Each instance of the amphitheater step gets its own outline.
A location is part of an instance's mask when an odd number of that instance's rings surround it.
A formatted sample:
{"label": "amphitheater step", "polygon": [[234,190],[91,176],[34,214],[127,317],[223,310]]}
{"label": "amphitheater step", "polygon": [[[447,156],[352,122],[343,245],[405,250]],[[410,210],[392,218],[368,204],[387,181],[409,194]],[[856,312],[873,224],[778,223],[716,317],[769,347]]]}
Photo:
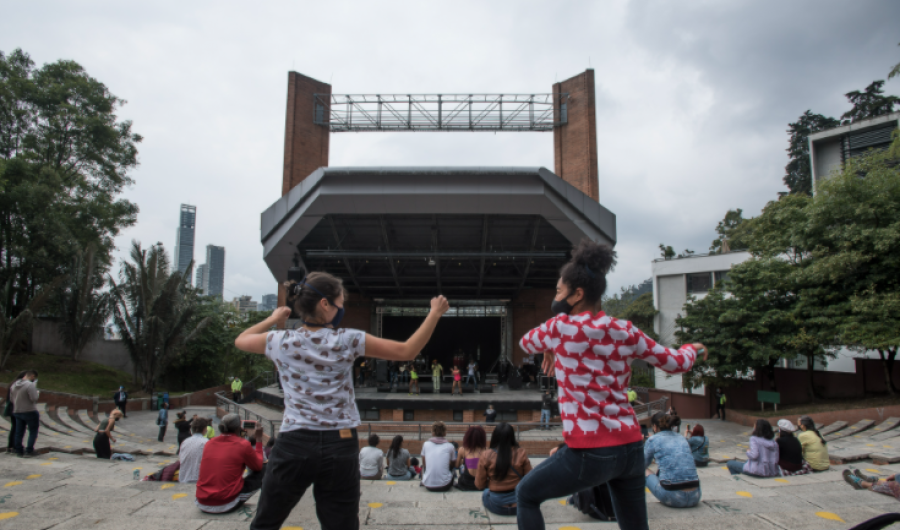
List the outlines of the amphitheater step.
{"label": "amphitheater step", "polygon": [[819,432],[823,437],[827,435],[835,432],[846,427],[848,423],[844,421],[837,421],[835,422],[819,429],[818,428]]}
{"label": "amphitheater step", "polygon": [[834,433],[824,436],[826,441],[830,441],[840,439],[849,436],[854,436],[870,428],[875,424],[874,420],[863,419],[853,425]]}
{"label": "amphitheater step", "polygon": [[81,436],[81,434],[63,423],[58,418],[54,407],[49,406],[46,402],[39,405],[39,411],[41,415],[41,421],[57,432],[69,436]]}
{"label": "amphitheater step", "polygon": [[891,417],[886,420],[872,429],[874,431],[869,438],[876,441],[884,440],[890,438],[900,435],[900,431],[896,430],[896,427],[900,426],[900,417]]}
{"label": "amphitheater step", "polygon": [[67,407],[57,407],[56,411],[56,415],[60,422],[67,426],[75,432],[82,434],[88,434],[93,435],[93,431],[82,424],[70,415]]}

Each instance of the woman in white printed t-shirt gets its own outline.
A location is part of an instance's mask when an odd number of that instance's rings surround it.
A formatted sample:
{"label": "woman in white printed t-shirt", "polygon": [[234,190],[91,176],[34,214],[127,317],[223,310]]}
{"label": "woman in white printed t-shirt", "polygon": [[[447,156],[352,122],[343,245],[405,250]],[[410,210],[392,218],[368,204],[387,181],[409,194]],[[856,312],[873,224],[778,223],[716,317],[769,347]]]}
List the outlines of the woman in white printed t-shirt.
{"label": "woman in white printed t-shirt", "polygon": [[[440,296],[431,300],[431,310],[418,330],[404,343],[376,337],[355,329],[337,328],[344,314],[345,293],[341,280],[327,273],[295,271],[291,273],[304,280],[286,282],[288,307],[280,307],[266,320],[247,329],[236,339],[235,344],[241,350],[265,355],[277,364],[284,392],[284,417],[277,442],[270,456],[256,514],[250,530],[275,530],[280,528],[309,486],[313,485],[318,519],[323,530],[359,528],[358,512],[360,489],[359,450],[357,430],[360,420],[354,396],[352,372],[355,359],[363,356],[398,361],[410,361],[428,343],[439,319],[450,308],[446,298]],[[291,307],[300,315],[303,326],[295,330],[268,331],[275,326],[282,327],[291,313]]]}

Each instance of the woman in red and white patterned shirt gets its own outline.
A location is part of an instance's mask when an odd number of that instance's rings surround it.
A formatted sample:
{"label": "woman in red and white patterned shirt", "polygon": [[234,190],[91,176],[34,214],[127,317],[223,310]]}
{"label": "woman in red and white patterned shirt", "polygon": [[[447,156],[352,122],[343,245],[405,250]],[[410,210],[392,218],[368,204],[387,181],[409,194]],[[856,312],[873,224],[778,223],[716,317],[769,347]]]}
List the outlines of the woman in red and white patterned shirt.
{"label": "woman in red and white patterned shirt", "polygon": [[518,526],[521,530],[545,529],[540,504],[546,500],[561,497],[607,483],[612,493],[613,504],[620,529],[644,530],[648,528],[646,507],[643,444],[640,428],[626,393],[631,375],[630,364],[635,359],[641,359],[669,373],[687,372],[692,366],[699,352],[706,361],[707,351],[701,344],[684,345],[677,350],[659,345],[629,322],[606,316],[600,309],[600,299],[606,288],[606,275],[614,263],[615,253],[608,247],[584,239],[573,251],[571,260],[561,269],[556,296],[551,309],[556,316],[526,334],[519,344],[529,354],[544,353],[543,369],[549,376],[555,372],[559,388],[559,406],[566,445],[524,477],[517,488]]}

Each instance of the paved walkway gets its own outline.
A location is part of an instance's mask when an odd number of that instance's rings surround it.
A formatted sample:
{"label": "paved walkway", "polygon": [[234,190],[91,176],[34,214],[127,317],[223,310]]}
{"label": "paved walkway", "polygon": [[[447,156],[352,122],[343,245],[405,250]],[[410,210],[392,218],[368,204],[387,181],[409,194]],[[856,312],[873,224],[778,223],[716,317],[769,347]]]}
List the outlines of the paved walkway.
{"label": "paved walkway", "polygon": [[[32,459],[0,456],[0,529],[95,530],[199,530],[246,530],[255,512],[258,494],[240,511],[229,515],[205,515],[193,505],[194,486],[175,483],[142,482],[137,479],[174,460],[162,457],[139,457],[136,463],[102,461],[85,456],[51,453]],[[733,478],[720,465],[700,470],[704,501],[697,508],[673,509],[662,506],[648,493],[647,498],[651,529],[684,530],[756,530],[845,529],[880,514],[898,509],[894,498],[865,491],[855,491],[841,481],[840,471],[847,466],[839,466],[826,473],[782,479]],[[361,524],[367,528],[421,530],[438,528],[455,529],[515,529],[515,518],[491,515],[481,507],[479,492],[432,493],[418,487],[419,482],[365,481],[359,510]],[[559,499],[546,502],[542,509],[550,529],[587,530],[611,529],[617,526],[593,521]],[[284,528],[319,529],[313,499],[308,494],[292,512]],[[900,471],[900,466],[882,466],[867,471],[884,475]]]}

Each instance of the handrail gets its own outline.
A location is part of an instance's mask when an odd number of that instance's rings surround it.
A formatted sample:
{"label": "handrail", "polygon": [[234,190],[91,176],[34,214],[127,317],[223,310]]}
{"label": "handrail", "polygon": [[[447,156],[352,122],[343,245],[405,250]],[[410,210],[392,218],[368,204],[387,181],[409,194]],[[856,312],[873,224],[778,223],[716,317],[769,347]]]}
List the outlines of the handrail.
{"label": "handrail", "polygon": [[268,424],[268,429],[270,438],[275,438],[275,422],[262,416],[255,412],[225,397],[225,391],[216,392],[216,402],[217,408],[221,408],[228,413],[235,413],[247,420],[254,419],[261,425]]}

